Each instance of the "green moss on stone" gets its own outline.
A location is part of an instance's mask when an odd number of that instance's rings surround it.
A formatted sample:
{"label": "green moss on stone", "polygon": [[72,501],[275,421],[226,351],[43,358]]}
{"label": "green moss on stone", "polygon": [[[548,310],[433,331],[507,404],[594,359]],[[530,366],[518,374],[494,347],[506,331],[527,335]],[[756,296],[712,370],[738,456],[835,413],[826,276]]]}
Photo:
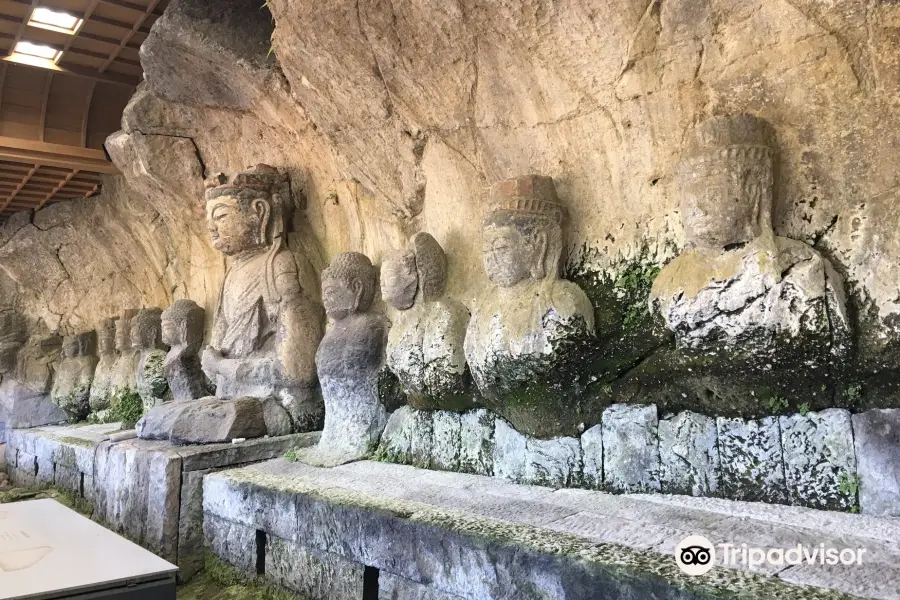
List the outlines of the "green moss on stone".
{"label": "green moss on stone", "polygon": [[[229,565],[207,550],[204,554],[204,574],[216,583],[227,588],[220,593],[225,595],[214,597],[223,599],[230,598],[245,600],[308,600],[306,597],[286,590],[260,577],[251,576]],[[186,600],[185,594],[179,593],[179,599]]]}
{"label": "green moss on stone", "polygon": [[61,443],[69,445],[92,449],[96,446],[95,442],[86,439],[68,436],[61,436],[63,437],[54,438]]}

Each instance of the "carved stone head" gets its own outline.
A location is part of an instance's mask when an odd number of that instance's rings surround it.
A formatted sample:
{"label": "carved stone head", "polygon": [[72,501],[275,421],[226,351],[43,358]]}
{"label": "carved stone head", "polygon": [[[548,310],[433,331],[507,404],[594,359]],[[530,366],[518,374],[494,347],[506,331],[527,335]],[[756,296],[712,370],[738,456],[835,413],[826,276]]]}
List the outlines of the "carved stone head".
{"label": "carved stone head", "polygon": [[198,353],[203,341],[205,310],[193,301],[188,299],[181,299],[172,304],[161,314],[162,339],[163,343],[172,347],[185,346],[188,353]]}
{"label": "carved stone head", "polygon": [[288,180],[273,167],[261,164],[245,172],[239,173],[229,182],[225,176],[220,174],[207,182],[206,201],[207,226],[213,246],[225,255],[230,256],[280,245],[284,234],[284,221],[290,201],[290,186]]}
{"label": "carved stone head", "polygon": [[132,348],[139,350],[149,350],[161,347],[161,318],[162,310],[156,307],[143,309],[131,320],[131,334]]}
{"label": "carved stone head", "polygon": [[0,312],[0,374],[8,374],[15,370],[17,362],[17,355],[27,338],[26,328],[24,319],[17,312],[10,310]]}
{"label": "carved stone head", "polygon": [[64,337],[62,348],[62,355],[64,359],[69,359],[93,355],[96,353],[97,341],[96,331],[90,331]]}
{"label": "carved stone head", "polygon": [[412,237],[409,249],[392,254],[381,266],[381,282],[382,298],[398,310],[407,310],[414,305],[417,292],[421,289],[423,301],[431,301],[439,299],[443,294],[446,286],[447,270],[447,258],[439,243],[429,233],[421,232]]}
{"label": "carved stone head", "polygon": [[116,349],[120,352],[124,352],[132,349],[132,321],[139,311],[136,309],[124,309],[115,323],[115,339]]}
{"label": "carved stone head", "polygon": [[512,287],[527,279],[558,278],[563,245],[562,223],[565,215],[564,208],[559,204],[552,178],[538,175],[529,175],[501,182],[494,191],[491,209],[483,223],[482,247],[484,268],[490,280],[500,287]]}
{"label": "carved stone head", "polygon": [[116,324],[120,317],[104,318],[97,330],[97,336],[100,355],[113,355],[116,351]]}
{"label": "carved stone head", "polygon": [[706,120],[697,127],[679,171],[679,187],[682,218],[688,246],[721,249],[751,241],[766,231],[771,231],[771,212],[773,193],[773,159],[774,133],[767,122],[748,114],[728,117],[714,117]]}
{"label": "carved stone head", "polygon": [[340,320],[353,314],[367,311],[373,303],[377,281],[377,273],[369,258],[358,252],[347,252],[336,255],[329,267],[322,272],[322,296],[326,313],[331,319]]}

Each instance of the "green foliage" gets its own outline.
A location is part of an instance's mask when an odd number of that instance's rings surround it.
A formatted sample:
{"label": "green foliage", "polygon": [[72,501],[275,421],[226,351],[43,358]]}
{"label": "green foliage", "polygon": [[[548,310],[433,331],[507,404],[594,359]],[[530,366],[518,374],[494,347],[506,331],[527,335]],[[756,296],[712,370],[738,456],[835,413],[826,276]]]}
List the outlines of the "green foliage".
{"label": "green foliage", "polygon": [[292,448],[286,452],[282,457],[291,462],[296,462],[299,460],[298,449],[296,448]]}
{"label": "green foliage", "polygon": [[846,398],[852,402],[855,402],[861,399],[863,390],[861,384],[854,384],[846,388],[845,393]]}
{"label": "green foliage", "polygon": [[768,405],[769,411],[773,414],[777,414],[783,412],[788,409],[789,405],[788,401],[783,397],[778,395],[774,395],[768,399]]}
{"label": "green foliage", "polygon": [[[199,575],[194,583],[179,591],[178,598],[184,600],[189,600],[212,597],[216,600],[307,600],[304,596],[296,595],[268,582],[264,579],[247,574],[229,565],[210,552],[205,552],[204,557],[204,572]],[[225,588],[220,593],[213,596],[209,596],[209,583],[205,579]]]}
{"label": "green foliage", "polygon": [[857,474],[850,474],[846,472],[841,472],[838,478],[838,485],[839,489],[842,494],[855,497],[858,493],[861,482],[861,477]]}
{"label": "green foliage", "polygon": [[640,261],[636,261],[627,265],[625,269],[619,272],[613,284],[613,288],[617,295],[621,299],[624,310],[622,326],[624,332],[629,333],[636,330],[643,320],[648,317],[648,310],[647,301],[654,281],[661,270],[659,266]]}
{"label": "green foliage", "polygon": [[809,403],[804,403],[799,406],[798,410],[801,416],[806,416],[810,413],[810,408]]}
{"label": "green foliage", "polygon": [[119,388],[114,391],[110,400],[111,407],[109,409],[95,413],[89,416],[89,421],[95,421],[98,423],[110,423],[121,422],[123,430],[133,428],[143,414],[144,409],[142,400],[139,394],[134,390],[127,388]]}

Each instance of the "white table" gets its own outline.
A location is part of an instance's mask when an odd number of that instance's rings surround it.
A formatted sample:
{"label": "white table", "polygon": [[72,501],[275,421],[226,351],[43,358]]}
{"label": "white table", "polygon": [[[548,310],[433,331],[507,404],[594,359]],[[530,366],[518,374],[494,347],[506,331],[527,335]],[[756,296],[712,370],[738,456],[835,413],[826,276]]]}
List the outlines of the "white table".
{"label": "white table", "polygon": [[174,600],[177,567],[53,500],[45,499],[0,505],[0,600],[24,599],[35,600],[63,599],[82,600],[101,598],[105,600]]}

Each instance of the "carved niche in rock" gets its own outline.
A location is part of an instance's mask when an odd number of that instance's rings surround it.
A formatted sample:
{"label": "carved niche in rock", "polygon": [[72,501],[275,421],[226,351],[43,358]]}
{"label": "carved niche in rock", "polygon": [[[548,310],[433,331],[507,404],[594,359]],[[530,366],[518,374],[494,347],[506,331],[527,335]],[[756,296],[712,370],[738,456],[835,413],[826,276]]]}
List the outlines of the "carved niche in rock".
{"label": "carved niche in rock", "polygon": [[594,334],[594,315],[591,302],[576,284],[560,278],[561,255],[564,247],[563,226],[565,212],[558,199],[552,178],[534,174],[502,182],[494,190],[491,207],[483,223],[482,251],[484,268],[492,285],[479,292],[465,338],[465,356],[486,406],[508,419],[519,431],[538,436],[573,435],[580,418],[571,407],[565,379],[570,368],[578,360],[581,348]]}
{"label": "carved niche in rock", "polygon": [[681,210],[687,249],[663,269],[653,283],[650,299],[651,311],[659,311],[681,348],[707,349],[722,343],[743,355],[770,356],[787,341],[814,336],[813,347],[830,347],[832,355],[844,355],[849,331],[842,280],[825,258],[805,243],[775,235],[772,228],[774,131],[767,122],[749,115],[710,118],[697,126],[678,175]]}
{"label": "carved niche in rock", "polygon": [[51,395],[52,401],[65,411],[73,423],[83,420],[90,412],[90,392],[98,360],[96,354],[97,338],[95,330],[65,337],[63,341],[61,362],[56,366],[55,377]]}
{"label": "carved niche in rock", "polygon": [[322,334],[323,317],[318,307],[306,296],[300,286],[298,265],[286,244],[285,234],[292,203],[289,180],[272,167],[262,164],[229,180],[222,174],[207,182],[206,201],[207,224],[213,246],[229,258],[210,343],[201,354],[202,370],[216,386],[216,397],[158,408],[145,415],[138,427],[138,436],[155,439],[167,438],[177,443],[211,443],[318,429],[322,423],[323,409],[315,372],[315,351]]}
{"label": "carved niche in rock", "polygon": [[327,315],[334,321],[324,336],[316,355],[316,363],[325,403],[325,423],[319,445],[301,452],[301,460],[315,465],[332,466],[368,457],[376,448],[387,419],[387,413],[377,394],[378,374],[383,365],[388,326],[384,318],[371,310],[378,280],[376,269],[365,255],[354,252],[339,253],[322,274],[323,301]]}
{"label": "carved niche in rock", "polygon": [[132,347],[132,320],[140,311],[136,309],[124,309],[115,323],[115,347],[118,353],[118,357],[114,366],[110,384],[110,392],[109,401],[111,405],[115,404],[121,394],[136,392],[138,363],[140,359],[140,352]]}
{"label": "carved niche in rock", "polygon": [[187,400],[198,399],[206,396],[211,392],[201,368],[199,354],[202,345],[205,315],[205,310],[191,300],[183,299],[175,302],[162,313],[162,342],[170,347],[163,366],[173,400]]}
{"label": "carved niche in rock", "polygon": [[15,373],[19,351],[27,339],[27,333],[24,319],[16,312],[12,310],[0,311],[0,382],[4,378]]}
{"label": "carved niche in rock", "polygon": [[108,408],[113,387],[114,370],[119,357],[116,348],[116,323],[118,317],[103,319],[97,331],[99,361],[96,367],[90,391],[89,401],[91,410],[97,412]]}
{"label": "carved niche in rock", "polygon": [[161,320],[162,310],[154,307],[141,310],[131,321],[131,332],[132,346],[139,354],[136,381],[136,389],[142,400],[145,412],[163,403],[171,398],[168,384],[164,370],[164,363],[166,355],[166,350],[161,338],[162,332]]}
{"label": "carved niche in rock", "polygon": [[462,304],[445,295],[447,272],[447,257],[439,244],[429,233],[421,232],[412,237],[409,249],[392,254],[381,266],[381,282],[382,298],[399,311],[390,331],[387,349],[387,364],[398,378],[410,404],[418,409],[447,409],[464,410],[473,406],[473,391],[464,353],[464,337],[470,314]]}

